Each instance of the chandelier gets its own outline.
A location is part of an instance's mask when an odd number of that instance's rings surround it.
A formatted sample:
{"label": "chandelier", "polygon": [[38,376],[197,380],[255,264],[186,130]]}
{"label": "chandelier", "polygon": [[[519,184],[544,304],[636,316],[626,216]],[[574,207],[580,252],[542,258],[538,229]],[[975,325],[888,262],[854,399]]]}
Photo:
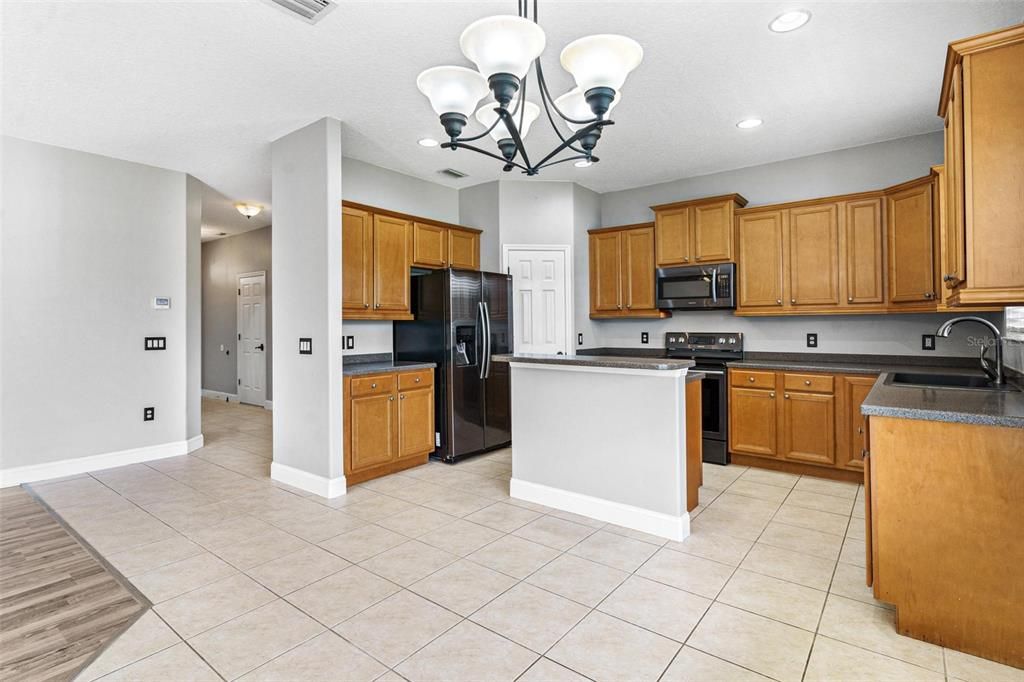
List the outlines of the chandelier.
{"label": "chandelier", "polygon": [[[469,25],[460,36],[460,47],[465,57],[476,65],[477,70],[459,66],[437,66],[424,71],[417,77],[417,87],[430,101],[449,139],[441,147],[454,150],[465,148],[503,162],[506,173],[516,167],[530,177],[545,167],[571,161],[582,167],[600,161],[593,153],[605,127],[614,124],[607,116],[618,102],[625,79],[642,61],[644,51],[637,42],[625,36],[606,34],[583,37],[568,44],[560,53],[561,66],[575,78],[576,88],[554,99],[549,94],[540,58],[547,42],[544,32],[538,23],[537,0],[533,2],[532,19],[528,12],[528,0],[518,0],[518,16],[501,15],[484,18]],[[545,114],[561,143],[538,161],[532,162],[523,141],[542,108],[527,99],[529,70],[532,64],[536,73],[536,88]],[[487,129],[481,134],[461,138],[471,116]],[[496,142],[498,153],[470,144],[489,136]],[[489,93],[494,99],[478,109],[478,103]],[[563,131],[556,122],[556,114],[568,130]]]}

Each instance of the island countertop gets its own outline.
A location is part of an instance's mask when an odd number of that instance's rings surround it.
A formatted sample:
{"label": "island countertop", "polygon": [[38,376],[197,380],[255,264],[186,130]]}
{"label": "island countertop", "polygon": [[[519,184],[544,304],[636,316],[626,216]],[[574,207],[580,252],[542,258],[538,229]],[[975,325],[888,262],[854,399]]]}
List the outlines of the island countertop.
{"label": "island countertop", "polygon": [[646,357],[622,357],[618,356],[537,354],[525,353],[523,354],[497,355],[492,356],[492,360],[497,362],[570,366],[661,371],[673,371],[684,370],[694,366],[694,361],[687,359],[677,359]]}

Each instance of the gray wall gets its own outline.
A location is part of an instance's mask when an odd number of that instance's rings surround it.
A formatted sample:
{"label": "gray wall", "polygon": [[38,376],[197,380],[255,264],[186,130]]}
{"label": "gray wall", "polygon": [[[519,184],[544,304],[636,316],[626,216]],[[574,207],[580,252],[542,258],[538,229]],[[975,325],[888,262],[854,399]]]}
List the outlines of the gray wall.
{"label": "gray wall", "polygon": [[[343,197],[347,200],[404,213],[447,222],[459,223],[460,201],[459,190],[345,157],[341,165],[344,178]],[[344,323],[344,334],[354,336],[355,348],[350,351],[343,349],[342,354],[392,353],[392,321],[355,321],[349,320]]]}
{"label": "gray wall", "polygon": [[500,220],[500,244],[542,244],[571,245],[573,238],[574,208],[572,183],[562,182],[548,182],[533,180],[509,180],[500,182],[499,216]]}
{"label": "gray wall", "polygon": [[[267,348],[265,355],[267,364],[266,377],[267,399],[272,401],[273,375],[273,344],[272,339],[273,283],[271,253],[272,230],[270,226],[237,235],[202,243],[202,389],[237,395],[237,286],[239,273],[266,271]],[[219,350],[222,344],[226,351]]]}
{"label": "gray wall", "polygon": [[[943,162],[943,133],[932,133],[849,149],[601,195],[602,225],[609,226],[654,220],[649,205],[734,192],[748,198],[750,206],[876,189],[928,174],[931,165]],[[593,336],[584,346],[641,347],[641,331],[650,332],[650,347],[662,346],[665,331],[737,331],[745,333],[747,349],[757,351],[807,351],[805,333],[819,333],[819,352],[899,354],[921,354],[921,334],[932,333],[939,324],[953,315],[920,314],[906,315],[743,318],[724,312],[690,312],[664,320],[592,321]],[[934,355],[974,355],[963,335],[956,332],[947,340],[940,340]],[[577,273],[576,287],[578,311],[585,315],[580,293],[589,283],[589,275]],[[586,250],[584,236],[578,235],[577,249]],[[992,321],[1002,323],[1002,315],[990,314]]]}
{"label": "gray wall", "polygon": [[[191,369],[185,348],[195,323],[189,324],[189,225],[196,217],[185,174],[8,137],[2,140],[3,227],[0,245],[3,288],[0,401],[2,405],[2,468],[25,466],[184,441],[195,424],[189,417]],[[144,352],[144,336],[167,336],[167,351]],[[153,310],[152,297],[171,296],[170,310]],[[142,412],[145,406],[156,407],[156,421],[143,423]]]}
{"label": "gray wall", "polygon": [[[275,299],[272,334],[276,342],[273,349],[273,365],[277,369],[273,418],[273,445],[274,465],[283,465],[310,475],[333,480],[342,476],[342,365],[340,351],[342,339],[341,304],[341,213],[339,209],[342,195],[341,122],[327,117],[277,140],[271,144],[274,223],[272,234],[272,256],[275,267]],[[312,355],[298,355],[298,338],[312,338]]]}
{"label": "gray wall", "polygon": [[596,339],[595,324],[589,317],[589,267],[588,230],[601,225],[600,195],[578,185],[573,185],[573,228],[574,320],[575,332],[584,334],[584,344],[578,347],[576,335],[570,340],[569,348],[592,346]]}
{"label": "gray wall", "polygon": [[459,190],[459,223],[468,226],[483,230],[480,241],[481,269],[485,271],[499,271],[501,264],[501,251],[499,231],[499,181],[492,181]]}

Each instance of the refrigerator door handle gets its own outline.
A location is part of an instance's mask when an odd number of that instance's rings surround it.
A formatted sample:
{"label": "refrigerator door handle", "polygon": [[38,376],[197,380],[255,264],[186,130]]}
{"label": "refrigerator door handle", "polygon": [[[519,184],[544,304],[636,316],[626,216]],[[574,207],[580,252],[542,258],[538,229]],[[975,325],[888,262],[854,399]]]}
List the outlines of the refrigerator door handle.
{"label": "refrigerator door handle", "polygon": [[482,302],[485,325],[485,337],[486,341],[485,350],[485,361],[483,378],[489,378],[491,365],[491,328],[489,311],[489,307],[486,302]]}
{"label": "refrigerator door handle", "polygon": [[484,380],[487,360],[487,348],[489,341],[486,321],[484,304],[481,300],[478,304],[478,315],[479,335],[478,350],[479,372],[479,378]]}

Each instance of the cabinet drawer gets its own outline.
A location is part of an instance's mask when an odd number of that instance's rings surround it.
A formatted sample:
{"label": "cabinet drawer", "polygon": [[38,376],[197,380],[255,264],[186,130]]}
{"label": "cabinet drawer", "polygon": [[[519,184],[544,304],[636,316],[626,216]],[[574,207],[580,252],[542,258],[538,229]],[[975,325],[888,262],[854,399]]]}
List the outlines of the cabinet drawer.
{"label": "cabinet drawer", "polygon": [[784,376],[784,389],[788,391],[804,391],[822,393],[834,393],[834,377],[828,375],[800,374],[786,373]]}
{"label": "cabinet drawer", "polygon": [[770,371],[756,370],[739,370],[735,369],[731,371],[731,386],[744,387],[775,389],[775,373]]}
{"label": "cabinet drawer", "polygon": [[408,371],[398,373],[398,386],[400,390],[404,390],[428,386],[432,385],[433,373],[433,369],[426,369],[422,370]]}
{"label": "cabinet drawer", "polygon": [[380,375],[376,375],[356,377],[352,378],[351,393],[353,397],[381,394],[385,394],[394,393],[396,389],[396,376],[393,374],[384,374]]}

